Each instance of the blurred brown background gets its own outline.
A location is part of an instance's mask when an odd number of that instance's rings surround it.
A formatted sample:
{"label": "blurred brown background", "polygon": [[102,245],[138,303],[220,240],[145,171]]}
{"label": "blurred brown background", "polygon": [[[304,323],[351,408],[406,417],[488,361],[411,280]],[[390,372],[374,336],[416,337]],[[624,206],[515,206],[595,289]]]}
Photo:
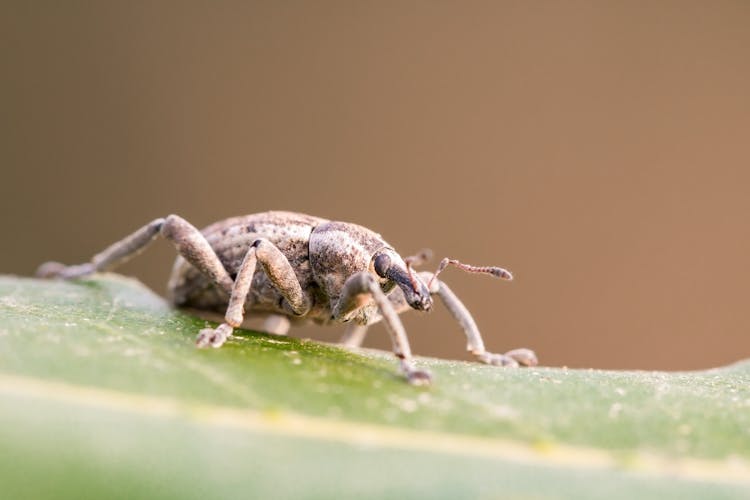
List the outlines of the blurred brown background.
{"label": "blurred brown background", "polygon": [[[226,216],[279,208],[361,223],[380,232],[405,255],[423,247],[468,263],[508,266],[517,276],[511,284],[449,270],[443,276],[468,304],[493,351],[533,346],[544,364],[580,367],[687,369],[714,366],[750,356],[750,232],[748,227],[750,167],[750,2],[325,2],[51,2],[6,0],[0,4],[1,59],[0,216],[3,230],[0,271],[28,275],[47,258],[77,264],[150,219],[175,212],[201,227]],[[410,313],[405,320],[415,352],[464,359],[461,333],[442,308],[426,317]],[[162,293],[175,251],[160,241],[151,250],[122,269]],[[331,340],[342,332],[311,327],[295,334]],[[380,326],[371,333],[368,345],[389,346]]]}

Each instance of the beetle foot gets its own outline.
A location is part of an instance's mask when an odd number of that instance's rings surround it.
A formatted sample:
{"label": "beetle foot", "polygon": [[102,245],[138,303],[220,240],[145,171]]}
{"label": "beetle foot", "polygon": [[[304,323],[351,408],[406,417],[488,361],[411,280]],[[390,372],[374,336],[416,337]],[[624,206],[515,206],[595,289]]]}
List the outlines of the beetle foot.
{"label": "beetle foot", "polygon": [[60,274],[66,267],[64,264],[58,262],[50,261],[51,262],[46,262],[39,266],[34,275],[39,278],[54,278],[59,276]]}
{"label": "beetle foot", "polygon": [[215,329],[209,328],[200,330],[196,340],[196,347],[203,348],[210,346],[216,348],[221,347],[230,336],[231,336],[233,328],[224,322]]}
{"label": "beetle foot", "polygon": [[538,365],[538,360],[536,354],[532,350],[525,348],[519,348],[506,352],[505,355],[513,359],[518,362],[521,366],[532,367]]}
{"label": "beetle foot", "polygon": [[477,355],[477,358],[480,362],[496,366],[510,367],[529,366],[535,366],[539,363],[534,352],[528,349],[515,349],[504,354],[500,354],[485,352]]}
{"label": "beetle foot", "polygon": [[431,384],[432,377],[429,371],[421,370],[415,370],[407,373],[407,380],[411,385],[420,386],[427,386]]}
{"label": "beetle foot", "polygon": [[35,276],[39,278],[49,278],[72,279],[89,275],[95,271],[94,265],[90,263],[86,263],[78,265],[69,266],[56,262],[51,261],[43,264],[36,271]]}
{"label": "beetle foot", "polygon": [[477,358],[480,362],[496,366],[509,367],[518,367],[519,363],[513,358],[504,354],[497,354],[495,353],[485,352],[478,355],[477,354]]}
{"label": "beetle foot", "polygon": [[402,361],[402,369],[404,372],[409,383],[409,384],[417,386],[426,386],[431,384],[432,377],[429,371],[417,369],[410,363]]}

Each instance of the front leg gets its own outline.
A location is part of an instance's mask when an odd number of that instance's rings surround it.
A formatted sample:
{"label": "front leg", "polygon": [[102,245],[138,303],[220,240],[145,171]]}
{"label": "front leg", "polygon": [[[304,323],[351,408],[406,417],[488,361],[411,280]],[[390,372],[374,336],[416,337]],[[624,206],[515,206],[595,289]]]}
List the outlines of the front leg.
{"label": "front leg", "polygon": [[259,238],[252,243],[245,256],[235,279],[225,317],[225,321],[215,329],[208,328],[200,331],[195,344],[199,347],[220,347],[232,333],[233,329],[239,327],[244,319],[244,308],[250,289],[253,277],[259,262],[272,284],[286,300],[295,315],[301,316],[307,313],[311,307],[310,300],[303,290],[290,263],[281,251],[267,239]]}
{"label": "front leg", "polygon": [[343,293],[336,303],[333,310],[333,320],[342,321],[349,317],[372,299],[376,304],[392,340],[394,354],[400,361],[401,368],[410,383],[414,385],[424,385],[429,384],[431,377],[429,372],[417,369],[414,365],[412,355],[404,327],[387,296],[383,292],[375,279],[370,273],[364,271],[355,274],[348,278],[344,286]]}
{"label": "front leg", "polygon": [[466,335],[467,343],[467,350],[473,354],[480,362],[501,366],[536,366],[538,361],[534,352],[528,349],[515,349],[504,354],[499,354],[487,352],[479,330],[473,318],[465,306],[444,282],[434,278],[434,274],[427,272],[421,272],[420,277],[430,284],[430,293],[438,295],[446,307],[459,324]]}
{"label": "front leg", "polygon": [[[347,327],[339,342],[347,347],[357,348],[361,346],[367,334],[367,331],[370,325],[380,322],[383,318],[379,315],[369,319],[367,325],[363,325],[353,322],[348,323]],[[412,309],[407,302],[400,288],[395,288],[387,297],[395,312],[399,315],[404,312]]]}

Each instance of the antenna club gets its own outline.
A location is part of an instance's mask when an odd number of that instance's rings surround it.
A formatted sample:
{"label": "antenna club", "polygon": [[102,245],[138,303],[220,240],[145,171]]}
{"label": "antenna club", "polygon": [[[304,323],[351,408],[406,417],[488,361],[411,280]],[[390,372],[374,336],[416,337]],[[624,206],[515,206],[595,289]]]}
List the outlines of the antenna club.
{"label": "antenna club", "polygon": [[514,280],[512,273],[505,269],[497,267],[492,267],[489,273],[498,278],[510,281]]}

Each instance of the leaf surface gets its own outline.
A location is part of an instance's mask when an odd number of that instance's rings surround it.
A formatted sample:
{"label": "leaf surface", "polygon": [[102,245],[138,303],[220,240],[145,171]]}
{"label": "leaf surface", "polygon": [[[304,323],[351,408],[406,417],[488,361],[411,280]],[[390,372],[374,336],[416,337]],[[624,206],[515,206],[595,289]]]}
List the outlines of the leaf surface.
{"label": "leaf surface", "polygon": [[0,485],[11,497],[146,497],[181,498],[230,497],[411,497],[638,498],[750,498],[750,362],[699,372],[660,372],[573,370],[555,368],[505,369],[471,363],[421,358],[417,362],[433,371],[435,382],[429,389],[408,386],[398,375],[392,355],[375,351],[353,351],[312,341],[241,331],[220,349],[198,350],[192,341],[207,322],[170,309],[163,300],[137,282],[117,275],[103,275],[69,283],[0,276]]}

